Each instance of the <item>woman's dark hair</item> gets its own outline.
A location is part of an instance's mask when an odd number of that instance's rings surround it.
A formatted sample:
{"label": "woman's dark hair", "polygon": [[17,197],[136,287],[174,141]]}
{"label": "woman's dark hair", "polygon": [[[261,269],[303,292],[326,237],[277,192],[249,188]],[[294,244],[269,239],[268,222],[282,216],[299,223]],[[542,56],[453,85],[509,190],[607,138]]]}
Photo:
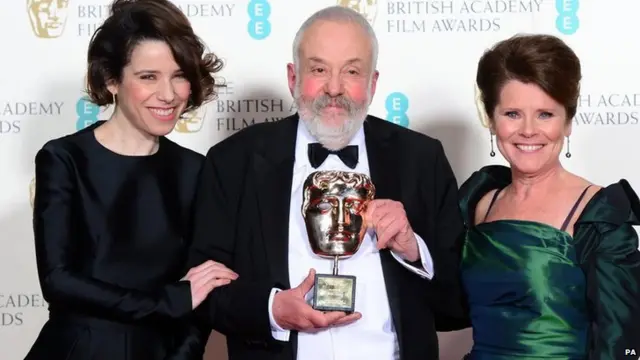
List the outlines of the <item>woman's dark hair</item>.
{"label": "woman's dark hair", "polygon": [[188,19],[177,6],[166,0],[116,0],[111,4],[110,15],[92,36],[88,50],[87,93],[93,103],[102,106],[113,103],[113,96],[107,87],[111,82],[121,83],[124,68],[130,61],[132,52],[136,45],[145,40],[157,40],[165,42],[171,50],[174,58],[184,75],[191,85],[191,94],[184,112],[189,111],[216,97],[215,87],[222,86],[216,83],[213,75],[223,68],[223,62],[212,53],[205,53],[205,45],[194,32]]}
{"label": "woman's dark hair", "polygon": [[565,107],[568,123],[576,115],[581,77],[581,67],[580,62],[574,51],[559,38],[549,35],[517,35],[498,43],[492,48],[484,53],[478,64],[476,82],[481,92],[481,98],[488,117],[493,121],[493,114],[498,103],[501,90],[508,81],[515,80],[525,83],[537,85],[551,97]]}

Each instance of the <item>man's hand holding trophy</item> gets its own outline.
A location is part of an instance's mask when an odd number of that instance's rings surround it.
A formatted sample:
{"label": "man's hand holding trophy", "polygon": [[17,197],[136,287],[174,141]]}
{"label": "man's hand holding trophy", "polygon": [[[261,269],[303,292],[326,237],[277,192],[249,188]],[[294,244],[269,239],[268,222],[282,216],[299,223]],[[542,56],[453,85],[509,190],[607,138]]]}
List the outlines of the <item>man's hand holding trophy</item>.
{"label": "man's hand holding trophy", "polygon": [[[340,171],[318,171],[309,175],[304,184],[303,190],[302,213],[305,222],[309,243],[314,254],[322,258],[332,261],[332,273],[317,273],[313,268],[300,285],[289,290],[281,291],[274,296],[273,315],[278,325],[284,329],[311,332],[321,330],[328,327],[345,325],[358,320],[362,315],[355,310],[356,276],[339,274],[339,261],[346,261],[358,251],[369,228],[376,230],[378,249],[389,248],[408,261],[413,262],[420,258],[416,239],[400,202],[375,199],[375,186],[367,175],[359,173]],[[312,305],[305,302],[305,295],[312,290]]]}

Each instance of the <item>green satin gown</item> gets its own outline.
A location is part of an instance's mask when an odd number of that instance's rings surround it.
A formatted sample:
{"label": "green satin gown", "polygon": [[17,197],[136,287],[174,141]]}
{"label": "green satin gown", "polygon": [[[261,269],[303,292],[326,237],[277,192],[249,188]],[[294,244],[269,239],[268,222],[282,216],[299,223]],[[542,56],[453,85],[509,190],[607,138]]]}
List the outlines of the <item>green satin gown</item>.
{"label": "green satin gown", "polygon": [[625,359],[625,349],[640,349],[640,253],[638,249],[638,237],[632,225],[640,225],[640,203],[637,196],[625,180],[601,189],[588,202],[576,221],[573,237],[561,229],[537,222],[518,220],[500,220],[474,224],[476,205],[483,196],[494,189],[501,190],[511,182],[510,170],[502,166],[488,166],[473,174],[461,187],[461,207],[467,228],[461,267],[463,283],[468,300],[473,331],[474,346],[468,357],[473,360],[539,359],[558,360],[610,360]]}

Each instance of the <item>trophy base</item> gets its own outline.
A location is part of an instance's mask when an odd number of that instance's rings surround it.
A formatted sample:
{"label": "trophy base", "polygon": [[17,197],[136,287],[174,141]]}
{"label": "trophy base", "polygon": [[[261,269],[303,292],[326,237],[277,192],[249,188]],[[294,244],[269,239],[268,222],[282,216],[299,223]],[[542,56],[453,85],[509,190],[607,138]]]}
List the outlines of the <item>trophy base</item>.
{"label": "trophy base", "polygon": [[316,274],[314,282],[313,299],[312,307],[316,310],[321,311],[341,311],[349,314],[354,312],[355,305],[356,276],[343,275]]}

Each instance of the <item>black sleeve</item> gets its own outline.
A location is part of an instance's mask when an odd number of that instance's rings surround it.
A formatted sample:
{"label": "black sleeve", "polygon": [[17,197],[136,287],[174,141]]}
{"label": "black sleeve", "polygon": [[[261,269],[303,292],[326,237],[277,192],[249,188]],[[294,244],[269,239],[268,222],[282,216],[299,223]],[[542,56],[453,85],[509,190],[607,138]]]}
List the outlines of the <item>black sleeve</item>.
{"label": "black sleeve", "polygon": [[453,331],[470,327],[466,300],[462,287],[460,275],[460,266],[462,247],[465,233],[462,218],[458,204],[458,188],[455,176],[440,142],[438,140],[434,165],[428,176],[434,177],[436,202],[436,227],[435,238],[431,243],[437,245],[428,249],[432,255],[434,266],[434,279],[429,283],[432,301],[431,305],[433,312],[437,331]]}
{"label": "black sleeve", "polygon": [[[193,231],[188,262],[188,268],[196,266],[207,260],[214,260],[233,270],[236,247],[235,233],[237,226],[241,226],[235,216],[234,200],[240,198],[226,189],[224,181],[237,182],[233,175],[239,173],[233,169],[223,169],[218,159],[224,158],[225,154],[217,154],[215,145],[208,153],[200,177],[196,196]],[[274,284],[245,280],[240,273],[239,278],[228,285],[214,289],[203,304],[195,310],[209,326],[223,334],[241,337],[248,341],[266,341],[272,339],[268,310],[269,295]],[[233,166],[239,166],[236,162]]]}
{"label": "black sleeve", "polygon": [[197,320],[194,316],[182,323],[182,329],[178,331],[182,336],[176,347],[164,360],[202,360],[211,331],[207,326],[197,323]]}
{"label": "black sleeve", "polygon": [[181,318],[191,313],[192,309],[190,286],[188,282],[178,282],[169,284],[154,291],[146,292],[124,288],[82,275],[74,269],[73,260],[77,255],[78,243],[89,240],[80,239],[73,230],[78,209],[74,208],[74,198],[77,193],[72,160],[66,151],[50,146],[46,146],[37,153],[35,160],[36,176],[36,193],[34,203],[33,223],[38,275],[44,298],[49,303],[62,303],[72,306],[92,308],[106,315],[126,320],[143,320],[156,318],[173,319]]}
{"label": "black sleeve", "polygon": [[587,263],[587,292],[594,325],[596,330],[593,340],[593,347],[591,356],[592,360],[612,360],[626,358],[625,350],[631,350],[640,351],[640,256],[638,234],[631,224],[625,223],[597,237],[597,244],[589,244],[585,246],[593,249],[593,255]]}

